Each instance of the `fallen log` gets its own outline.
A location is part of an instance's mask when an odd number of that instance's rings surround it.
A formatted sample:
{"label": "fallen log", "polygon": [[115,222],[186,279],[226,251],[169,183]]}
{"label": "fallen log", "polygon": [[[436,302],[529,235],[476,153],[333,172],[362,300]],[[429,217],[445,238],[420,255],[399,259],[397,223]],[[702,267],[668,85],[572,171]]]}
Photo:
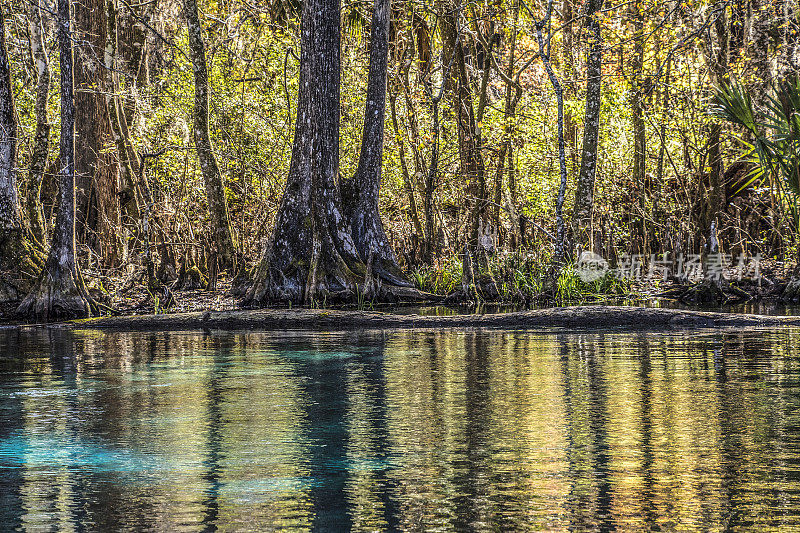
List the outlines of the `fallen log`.
{"label": "fallen log", "polygon": [[65,322],[60,325],[75,329],[98,329],[122,331],[251,330],[269,331],[306,329],[332,331],[406,329],[549,329],[553,328],[574,330],[597,329],[623,331],[640,330],[800,326],[800,317],[786,317],[653,308],[597,305],[554,308],[517,312],[490,314],[472,314],[445,316],[403,315],[383,312],[324,309],[274,309],[215,311],[153,315],[99,317]]}

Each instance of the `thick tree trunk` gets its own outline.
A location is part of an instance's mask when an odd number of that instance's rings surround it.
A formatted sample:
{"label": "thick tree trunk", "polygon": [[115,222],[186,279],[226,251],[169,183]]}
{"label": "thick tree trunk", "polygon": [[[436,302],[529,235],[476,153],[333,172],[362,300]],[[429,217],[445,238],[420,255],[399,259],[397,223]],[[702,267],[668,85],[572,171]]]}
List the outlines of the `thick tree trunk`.
{"label": "thick tree trunk", "polygon": [[198,158],[204,180],[210,219],[212,236],[220,268],[226,270],[236,269],[236,255],[230,227],[226,197],[221,174],[211,144],[209,129],[209,84],[205,50],[196,0],[185,0],[185,11],[189,32],[189,49],[192,62],[195,82],[194,121],[194,140]]}
{"label": "thick tree trunk", "polygon": [[50,85],[50,71],[47,53],[44,42],[44,30],[41,17],[41,9],[37,2],[27,7],[28,11],[31,53],[37,74],[36,93],[34,108],[36,123],[33,146],[29,168],[25,199],[25,209],[33,238],[44,248],[47,244],[47,238],[41,200],[41,191],[44,173],[48,158],[50,127],[47,108]]}
{"label": "thick tree trunk", "polygon": [[70,32],[70,0],[58,0],[58,38],[60,55],[61,107],[60,160],[58,177],[60,186],[56,219],[49,255],[38,281],[33,289],[18,307],[18,314],[45,320],[88,316],[91,312],[90,302],[77,265],[75,254],[75,161],[74,157],[75,111],[73,87],[72,38]]}
{"label": "thick tree trunk", "polygon": [[113,153],[107,149],[113,141],[104,91],[105,87],[104,51],[106,44],[106,8],[104,0],[88,0],[74,3],[74,12],[76,43],[74,79],[75,93],[75,160],[78,233],[102,258],[105,266],[116,266],[120,263],[121,242],[118,232],[120,224],[119,187],[116,159]]}
{"label": "thick tree trunk", "polygon": [[119,193],[120,191],[120,208],[132,221],[137,221],[140,213],[139,202],[144,200],[136,192],[136,187],[140,164],[139,157],[131,141],[124,110],[124,106],[118,95],[119,86],[118,79],[121,63],[118,59],[118,30],[117,19],[118,11],[114,0],[106,0],[106,44],[104,57],[105,79],[106,90],[105,95],[109,119],[121,171]]}
{"label": "thick tree trunk", "polygon": [[341,181],[343,210],[352,230],[352,236],[357,250],[365,263],[372,261],[373,272],[380,278],[394,285],[412,287],[397,264],[393,251],[389,243],[380,217],[378,204],[382,170],[389,36],[390,0],[375,0],[371,32],[369,69],[362,141],[359,163],[354,178]]}
{"label": "thick tree trunk", "polygon": [[587,87],[583,142],[580,171],[577,179],[572,223],[573,239],[576,244],[586,248],[591,242],[591,233],[594,187],[597,162],[599,133],[602,72],[602,35],[597,13],[602,7],[603,0],[589,0],[586,15],[586,26],[589,31],[589,50],[587,60]]}
{"label": "thick tree trunk", "polygon": [[353,240],[351,230],[341,210],[341,200],[336,182],[339,166],[340,25],[338,0],[311,0],[304,6],[301,27],[301,50],[298,101],[292,157],[284,195],[276,217],[274,229],[256,273],[252,287],[246,293],[244,303],[248,305],[262,305],[272,302],[287,302],[311,304],[355,299],[359,285],[367,271]]}
{"label": "thick tree trunk", "polygon": [[[150,52],[149,39],[161,40],[147,26],[154,28],[160,35],[169,39],[170,35],[161,20],[168,19],[173,32],[177,27],[173,24],[179,13],[180,5],[176,3],[167,4],[160,0],[137,3],[122,2],[117,12],[118,56],[118,72],[122,72],[129,87],[139,86],[144,87],[150,83]],[[136,100],[129,91],[124,102],[123,109],[129,124],[133,116]]]}

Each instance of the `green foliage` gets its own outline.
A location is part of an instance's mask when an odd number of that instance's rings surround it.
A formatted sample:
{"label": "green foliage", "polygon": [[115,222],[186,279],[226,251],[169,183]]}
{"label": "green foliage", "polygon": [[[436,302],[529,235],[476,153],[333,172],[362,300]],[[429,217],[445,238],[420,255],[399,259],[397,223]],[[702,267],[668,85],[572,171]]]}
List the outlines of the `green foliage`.
{"label": "green foliage", "polygon": [[454,291],[461,284],[462,278],[462,261],[456,255],[442,263],[440,267],[430,266],[421,266],[415,269],[412,273],[412,279],[418,289],[435,294],[448,294]]}
{"label": "green foliage", "polygon": [[[554,295],[544,294],[545,282],[551,271],[551,253],[539,253],[529,250],[518,250],[514,252],[496,254],[490,257],[487,264],[488,272],[481,273],[489,276],[496,281],[501,301],[506,303],[531,301],[552,296],[559,302],[580,302],[625,294],[630,290],[630,282],[616,277],[610,273],[595,281],[585,282],[578,275],[573,264],[567,264],[561,269]],[[418,288],[425,291],[443,295],[451,293],[460,286],[462,274],[462,262],[456,258],[445,262],[439,267],[420,267],[413,271],[413,280]]]}
{"label": "green foliage", "polygon": [[709,110],[710,115],[743,127],[752,138],[752,143],[739,136],[739,141],[745,148],[744,156],[756,165],[742,188],[746,187],[761,178],[774,180],[788,206],[796,231],[800,226],[800,77],[796,74],[772,86],[773,94],[766,93],[763,113],[756,114],[749,92],[736,80],[717,88]]}
{"label": "green foliage", "polygon": [[626,294],[630,289],[630,284],[628,280],[618,278],[608,271],[602,278],[589,282],[584,281],[577,273],[573,264],[567,264],[561,271],[557,283],[556,299],[560,302],[565,302],[569,303],[600,299],[607,296]]}

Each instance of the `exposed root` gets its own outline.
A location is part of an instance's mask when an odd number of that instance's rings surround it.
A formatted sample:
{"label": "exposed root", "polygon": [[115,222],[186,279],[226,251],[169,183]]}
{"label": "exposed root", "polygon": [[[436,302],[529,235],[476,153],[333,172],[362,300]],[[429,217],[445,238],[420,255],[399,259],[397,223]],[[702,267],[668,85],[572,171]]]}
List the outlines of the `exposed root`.
{"label": "exposed root", "polygon": [[198,267],[194,265],[185,270],[182,270],[176,283],[175,284],[175,289],[186,289],[191,290],[206,289],[208,285],[208,281],[199,269]]}
{"label": "exposed root", "polygon": [[671,292],[669,296],[677,296],[678,300],[684,304],[707,305],[717,306],[721,305],[744,302],[750,300],[753,296],[746,291],[730,283],[726,280],[704,280],[696,284],[686,287],[680,292]]}
{"label": "exposed root", "polygon": [[496,281],[490,273],[487,265],[488,261],[485,251],[479,250],[472,252],[465,244],[464,249],[464,259],[462,265],[462,285],[460,289],[453,292],[445,298],[445,303],[462,303],[472,306],[485,302],[498,300],[500,296]]}
{"label": "exposed root", "polygon": [[231,287],[229,291],[229,296],[244,297],[253,281],[244,265],[244,260],[241,260],[238,271],[233,279],[231,283]]}
{"label": "exposed root", "polygon": [[36,286],[25,298],[16,310],[19,315],[45,321],[90,317],[97,307],[85,289],[82,279],[70,270],[53,275],[47,267],[43,272]]}
{"label": "exposed root", "polygon": [[465,304],[468,306],[476,306],[484,302],[496,302],[500,297],[495,280],[488,276],[475,279],[472,284],[467,285],[467,290],[463,287],[455,291],[442,298],[442,301],[447,304]]}
{"label": "exposed root", "polygon": [[154,308],[159,309],[168,309],[172,307],[176,304],[174,296],[170,288],[161,282],[155,274],[152,263],[152,262],[148,264],[148,276],[147,285],[148,293],[154,304]]}
{"label": "exposed root", "polygon": [[419,290],[413,287],[405,287],[389,285],[381,285],[380,297],[380,301],[408,302],[413,302],[417,303],[426,302],[444,302],[447,297]]}
{"label": "exposed root", "polygon": [[361,297],[366,301],[395,302],[441,302],[445,300],[444,296],[437,295],[421,291],[412,286],[407,281],[401,284],[385,283],[381,276],[373,271],[373,255],[370,255],[367,264],[367,270],[365,276],[364,284],[361,290]]}
{"label": "exposed root", "polygon": [[780,299],[785,302],[791,302],[795,303],[800,301],[800,277],[795,273],[791,278],[782,292],[780,296]]}
{"label": "exposed root", "polygon": [[323,252],[318,255],[312,254],[311,264],[307,266],[297,263],[285,271],[278,271],[262,263],[259,268],[267,271],[256,272],[253,283],[248,290],[234,289],[244,294],[241,305],[248,307],[257,307],[272,303],[302,302],[309,306],[326,306],[340,304],[353,304],[359,301],[378,302],[436,302],[443,301],[445,297],[418,290],[409,282],[390,275],[384,275],[386,271],[379,269],[376,262],[368,260],[365,269],[362,263],[363,279],[357,279],[358,273],[353,271],[342,258],[330,258]]}
{"label": "exposed root", "polygon": [[36,247],[26,240],[21,231],[10,231],[0,239],[0,302],[10,302],[17,301],[25,295],[30,292],[37,280],[38,273],[42,270],[45,261],[45,257]]}

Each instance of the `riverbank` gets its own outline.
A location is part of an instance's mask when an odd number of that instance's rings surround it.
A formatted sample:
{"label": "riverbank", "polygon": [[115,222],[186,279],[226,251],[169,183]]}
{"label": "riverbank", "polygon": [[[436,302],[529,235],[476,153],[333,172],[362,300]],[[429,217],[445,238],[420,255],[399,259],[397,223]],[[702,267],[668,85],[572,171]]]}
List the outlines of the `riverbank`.
{"label": "riverbank", "polygon": [[528,311],[478,315],[472,314],[445,316],[402,315],[389,312],[304,309],[271,309],[216,311],[92,318],[59,323],[58,326],[76,329],[97,329],[121,331],[257,330],[268,331],[297,329],[335,331],[348,331],[366,329],[468,329],[479,328],[502,329],[539,329],[562,328],[571,329],[648,330],[718,328],[743,328],[789,326],[800,326],[800,317],[771,316],[653,308],[594,305],[541,309]]}

